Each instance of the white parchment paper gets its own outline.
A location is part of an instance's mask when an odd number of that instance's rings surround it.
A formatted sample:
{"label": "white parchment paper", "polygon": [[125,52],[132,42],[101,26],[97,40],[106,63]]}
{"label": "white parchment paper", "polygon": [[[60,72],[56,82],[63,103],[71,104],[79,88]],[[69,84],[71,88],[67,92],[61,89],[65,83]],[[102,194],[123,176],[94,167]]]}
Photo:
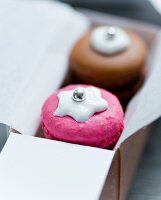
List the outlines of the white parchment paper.
{"label": "white parchment paper", "polygon": [[31,1],[1,0],[0,3],[0,87],[0,122],[11,126],[18,131],[24,134],[33,135],[40,124],[40,119],[41,107],[46,98],[59,87],[66,73],[69,53],[75,41],[86,31],[89,26],[89,22],[86,17],[80,14],[67,5],[56,2],[44,1]]}
{"label": "white parchment paper", "polygon": [[119,145],[127,138],[145,126],[149,124],[161,116],[161,31],[156,37],[155,41],[149,53],[149,58],[147,64],[148,68],[149,66],[149,71],[147,79],[144,85],[131,101],[128,106],[125,116],[125,127],[121,137],[120,138],[118,142],[118,146]]}
{"label": "white parchment paper", "polygon": [[160,0],[149,0],[153,6],[158,12],[160,15],[161,13],[161,4]]}

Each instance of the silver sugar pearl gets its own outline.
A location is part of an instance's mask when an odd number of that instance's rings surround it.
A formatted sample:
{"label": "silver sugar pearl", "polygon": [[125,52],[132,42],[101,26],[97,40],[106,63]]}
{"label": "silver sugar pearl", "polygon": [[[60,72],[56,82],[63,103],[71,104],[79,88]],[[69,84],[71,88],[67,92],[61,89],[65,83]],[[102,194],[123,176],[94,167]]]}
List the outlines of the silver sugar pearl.
{"label": "silver sugar pearl", "polygon": [[74,101],[79,102],[80,102],[84,101],[86,97],[85,92],[83,89],[79,88],[75,90],[74,89],[73,96],[74,97],[72,97]]}
{"label": "silver sugar pearl", "polygon": [[112,27],[108,27],[107,29],[107,33],[106,36],[108,40],[110,40],[114,39],[114,38],[116,35],[116,28],[111,26]]}

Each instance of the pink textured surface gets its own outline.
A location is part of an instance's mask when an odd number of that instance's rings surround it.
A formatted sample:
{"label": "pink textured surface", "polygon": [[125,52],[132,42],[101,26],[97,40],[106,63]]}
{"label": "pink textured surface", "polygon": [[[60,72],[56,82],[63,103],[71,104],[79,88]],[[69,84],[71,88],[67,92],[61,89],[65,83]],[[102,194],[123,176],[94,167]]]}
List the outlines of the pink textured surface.
{"label": "pink textured surface", "polygon": [[108,109],[104,111],[99,113],[95,113],[88,121],[79,123],[69,116],[60,117],[52,115],[56,109],[58,105],[58,99],[57,94],[61,91],[68,90],[72,90],[78,87],[88,87],[92,85],[76,84],[78,85],[70,85],[59,90],[48,98],[44,104],[42,110],[42,127],[44,131],[46,138],[64,141],[74,143],[85,145],[93,146],[103,148],[105,148],[114,143],[118,140],[122,131],[124,126],[123,119],[124,114],[121,106],[116,96],[107,91],[103,89],[99,88],[101,90],[102,96],[107,101],[109,105]]}

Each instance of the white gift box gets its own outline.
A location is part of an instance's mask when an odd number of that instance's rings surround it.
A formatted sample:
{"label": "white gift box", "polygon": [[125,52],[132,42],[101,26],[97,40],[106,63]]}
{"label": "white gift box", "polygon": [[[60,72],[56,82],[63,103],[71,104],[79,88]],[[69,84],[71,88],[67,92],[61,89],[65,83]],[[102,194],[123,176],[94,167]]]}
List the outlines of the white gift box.
{"label": "white gift box", "polygon": [[[161,50],[161,33],[158,27],[108,15],[105,15],[94,12],[82,10],[83,15],[75,11],[67,5],[54,2],[30,2],[10,1],[0,1],[0,14],[5,20],[0,20],[0,29],[3,34],[0,34],[0,82],[3,86],[0,95],[0,122],[4,124],[3,127],[4,131],[0,138],[0,145],[5,144],[0,156],[0,197],[4,200],[64,200],[68,199],[93,200],[101,199],[120,200],[124,200],[128,190],[130,181],[140,155],[149,129],[145,128],[155,120],[161,116],[161,92],[160,88],[161,78],[161,70],[160,66],[161,60],[160,54]],[[125,117],[125,128],[118,142],[113,150],[101,149],[55,141],[34,137],[40,125],[40,119],[41,107],[45,99],[58,88],[60,87],[67,71],[69,53],[74,43],[89,27],[89,18],[93,25],[106,24],[118,25],[123,27],[127,27],[139,33],[146,40],[149,50],[147,62],[148,71],[148,75],[144,85],[131,101],[128,106]],[[9,129],[11,133],[6,143],[5,143]],[[13,132],[19,132],[19,134]]]}

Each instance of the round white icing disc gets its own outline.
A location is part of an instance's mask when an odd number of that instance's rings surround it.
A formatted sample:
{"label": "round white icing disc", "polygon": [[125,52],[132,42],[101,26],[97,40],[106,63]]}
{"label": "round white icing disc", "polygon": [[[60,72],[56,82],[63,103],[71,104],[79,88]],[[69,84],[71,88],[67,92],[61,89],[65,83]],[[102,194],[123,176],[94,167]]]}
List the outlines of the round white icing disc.
{"label": "round white icing disc", "polygon": [[130,46],[131,41],[129,36],[123,29],[119,27],[107,26],[102,26],[93,30],[91,34],[91,40],[90,42],[93,49],[100,53],[106,54],[109,55],[117,53],[123,50],[124,50]]}

